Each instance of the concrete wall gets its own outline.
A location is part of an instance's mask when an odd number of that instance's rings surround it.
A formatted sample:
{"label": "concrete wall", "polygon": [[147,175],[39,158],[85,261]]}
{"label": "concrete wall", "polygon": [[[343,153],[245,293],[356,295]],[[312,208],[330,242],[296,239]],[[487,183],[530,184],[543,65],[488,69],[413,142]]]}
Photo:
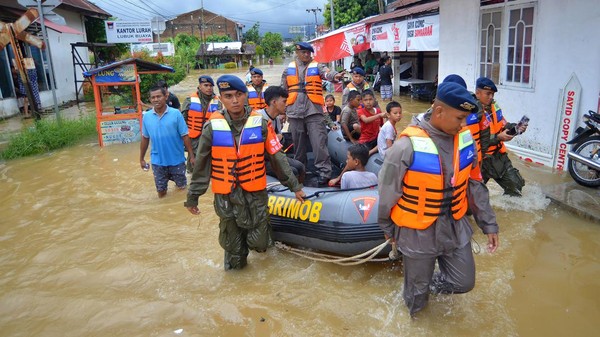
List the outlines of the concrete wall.
{"label": "concrete wall", "polygon": [[[583,113],[597,108],[600,89],[600,45],[597,34],[600,29],[600,7],[595,1],[575,0],[568,3],[551,1],[537,1],[534,25],[534,39],[533,88],[516,88],[508,85],[498,84],[499,91],[495,96],[508,120],[515,122],[525,113],[531,118],[528,131],[508,144],[521,156],[546,165],[552,165],[556,151],[560,120],[561,90],[574,73],[582,84],[582,94],[578,112],[580,123]],[[474,90],[474,83],[479,74],[478,68],[480,17],[479,1],[467,0],[440,0],[440,50],[439,73],[440,80],[450,73],[456,73],[464,77],[470,90]],[[502,48],[500,57],[505,57],[506,48]]]}

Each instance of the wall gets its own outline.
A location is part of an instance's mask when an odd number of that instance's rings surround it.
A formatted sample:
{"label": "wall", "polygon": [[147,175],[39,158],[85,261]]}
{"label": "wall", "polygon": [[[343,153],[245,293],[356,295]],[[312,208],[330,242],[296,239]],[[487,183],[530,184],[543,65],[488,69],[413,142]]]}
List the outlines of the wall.
{"label": "wall", "polygon": [[201,10],[197,10],[191,12],[182,14],[173,20],[166,22],[166,29],[161,35],[161,39],[166,39],[170,37],[173,37],[180,33],[185,33],[199,37],[200,37],[200,21],[203,19],[205,23],[204,37],[214,34],[217,35],[227,35],[234,41],[239,41],[242,36],[238,36],[241,30],[238,33],[238,27],[237,23],[224,17],[205,10],[203,16]]}
{"label": "wall", "polygon": [[[546,165],[552,165],[557,145],[561,99],[560,92],[573,73],[577,76],[583,88],[578,115],[580,121],[584,111],[597,108],[600,89],[600,47],[597,34],[600,29],[600,7],[592,1],[576,0],[566,4],[550,1],[538,1],[534,26],[534,71],[532,76],[534,83],[533,89],[520,89],[498,84],[499,91],[495,97],[499,103],[508,121],[516,122],[524,113],[531,118],[528,131],[508,144],[518,155]],[[470,90],[474,90],[474,82],[478,76],[479,30],[479,2],[468,0],[441,0],[440,5],[440,52],[439,72],[440,79],[451,73],[456,73],[464,77]],[[506,53],[506,49],[502,48],[502,53]]]}

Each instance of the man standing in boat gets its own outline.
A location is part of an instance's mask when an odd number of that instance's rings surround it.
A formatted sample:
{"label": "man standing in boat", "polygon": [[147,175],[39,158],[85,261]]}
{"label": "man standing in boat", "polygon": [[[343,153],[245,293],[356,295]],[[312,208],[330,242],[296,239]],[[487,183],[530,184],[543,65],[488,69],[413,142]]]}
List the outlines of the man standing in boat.
{"label": "man standing in boat", "polygon": [[320,64],[313,60],[311,53],[315,51],[310,44],[305,42],[297,42],[296,47],[296,57],[282,73],[282,85],[289,93],[286,111],[295,151],[294,157],[306,166],[307,162],[307,141],[311,144],[314,156],[314,162],[318,175],[318,184],[323,186],[327,184],[331,176],[332,168],[327,143],[327,130],[324,122],[325,118],[323,112],[324,99],[322,85],[322,78],[331,81],[338,81],[344,74],[327,68],[324,64]]}
{"label": "man standing in boat", "polygon": [[[439,85],[430,118],[409,126],[401,134],[399,138],[388,150],[379,175],[379,223],[387,237],[395,241],[403,256],[404,284],[403,297],[412,317],[425,307],[428,301],[430,292],[437,294],[465,293],[473,289],[475,282],[475,266],[470,242],[473,231],[466,217],[467,209],[471,210],[477,224],[488,237],[488,252],[494,252],[498,246],[498,227],[495,215],[489,203],[489,192],[481,180],[471,178],[471,169],[477,168],[477,152],[471,133],[465,126],[466,117],[476,108],[476,102],[468,91],[458,84],[444,82]],[[437,260],[440,269],[438,273],[433,272]]]}
{"label": "man standing in boat", "polygon": [[305,194],[290,168],[285,155],[281,150],[282,146],[273,130],[259,113],[253,112],[247,105],[247,88],[242,80],[232,75],[223,75],[216,81],[224,109],[212,114],[200,137],[196,160],[186,201],[184,205],[191,214],[198,215],[200,212],[197,206],[199,197],[205,193],[210,185],[214,196],[214,209],[220,220],[219,244],[225,250],[224,265],[225,270],[240,269],[246,267],[249,250],[265,252],[272,243],[270,226],[267,207],[268,197],[266,189],[265,156],[269,158],[272,167],[282,184],[295,193],[297,199],[302,202]]}

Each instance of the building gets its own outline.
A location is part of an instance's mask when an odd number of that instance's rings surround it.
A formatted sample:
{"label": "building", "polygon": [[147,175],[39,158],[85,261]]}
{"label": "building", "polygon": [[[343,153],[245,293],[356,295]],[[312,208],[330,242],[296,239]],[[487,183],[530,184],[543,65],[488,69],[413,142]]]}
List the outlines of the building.
{"label": "building", "polygon": [[197,36],[202,40],[202,36],[219,35],[230,37],[234,41],[241,41],[242,37],[242,30],[244,25],[220,15],[204,9],[196,10],[181,14],[171,20],[165,22],[165,31],[161,34],[161,38],[165,39],[170,37],[174,37],[180,33],[185,33],[193,36]]}
{"label": "building", "polygon": [[212,68],[216,68],[225,63],[232,62],[236,64],[239,68],[245,64],[251,64],[252,59],[256,53],[256,45],[251,43],[246,44],[242,44],[242,42],[237,41],[235,42],[217,42],[204,44],[200,46],[196,54],[196,58],[203,68],[207,65]]}
{"label": "building", "polygon": [[529,127],[526,133],[515,138],[506,145],[523,159],[561,170],[566,164],[567,141],[581,121],[583,114],[589,110],[599,109],[600,79],[600,45],[597,33],[600,29],[600,7],[596,1],[574,0],[569,2],[533,0],[485,0],[481,1],[463,0],[440,0],[440,35],[439,74],[441,78],[451,73],[457,73],[465,78],[470,90],[474,90],[474,82],[478,77],[485,76],[494,80],[499,90],[495,97],[508,121],[517,122],[524,114],[530,118]]}
{"label": "building", "polygon": [[[61,103],[75,99],[75,85],[74,70],[71,52],[71,43],[86,42],[85,17],[94,17],[106,19],[111,15],[86,0],[60,0],[58,6],[52,11],[65,19],[65,25],[57,24],[47,20],[45,22],[53,61],[57,100]],[[13,56],[12,44],[10,44],[0,51],[0,118],[10,117],[19,113],[19,109],[14,85],[11,75],[11,60]],[[53,106],[53,100],[49,75],[49,63],[45,56],[45,52],[31,45],[23,44],[24,56],[34,59],[37,72],[37,78],[40,95],[41,104],[43,108]],[[18,4],[17,0],[2,0],[0,4],[0,21],[7,23],[13,22],[25,12],[26,8]],[[30,24],[29,32],[40,35],[40,24]],[[87,55],[87,48],[82,48],[79,52]]]}

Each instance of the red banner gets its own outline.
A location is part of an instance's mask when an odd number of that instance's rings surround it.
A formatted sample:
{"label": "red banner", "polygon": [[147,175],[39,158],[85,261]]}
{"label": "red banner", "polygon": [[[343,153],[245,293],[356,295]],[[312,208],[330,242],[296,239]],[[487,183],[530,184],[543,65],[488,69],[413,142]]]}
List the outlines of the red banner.
{"label": "red banner", "polygon": [[318,62],[326,63],[344,58],[361,52],[369,49],[370,47],[368,36],[369,30],[365,24],[358,24],[351,26],[342,28],[338,30],[325,35],[315,40],[311,41],[315,52],[314,59]]}

